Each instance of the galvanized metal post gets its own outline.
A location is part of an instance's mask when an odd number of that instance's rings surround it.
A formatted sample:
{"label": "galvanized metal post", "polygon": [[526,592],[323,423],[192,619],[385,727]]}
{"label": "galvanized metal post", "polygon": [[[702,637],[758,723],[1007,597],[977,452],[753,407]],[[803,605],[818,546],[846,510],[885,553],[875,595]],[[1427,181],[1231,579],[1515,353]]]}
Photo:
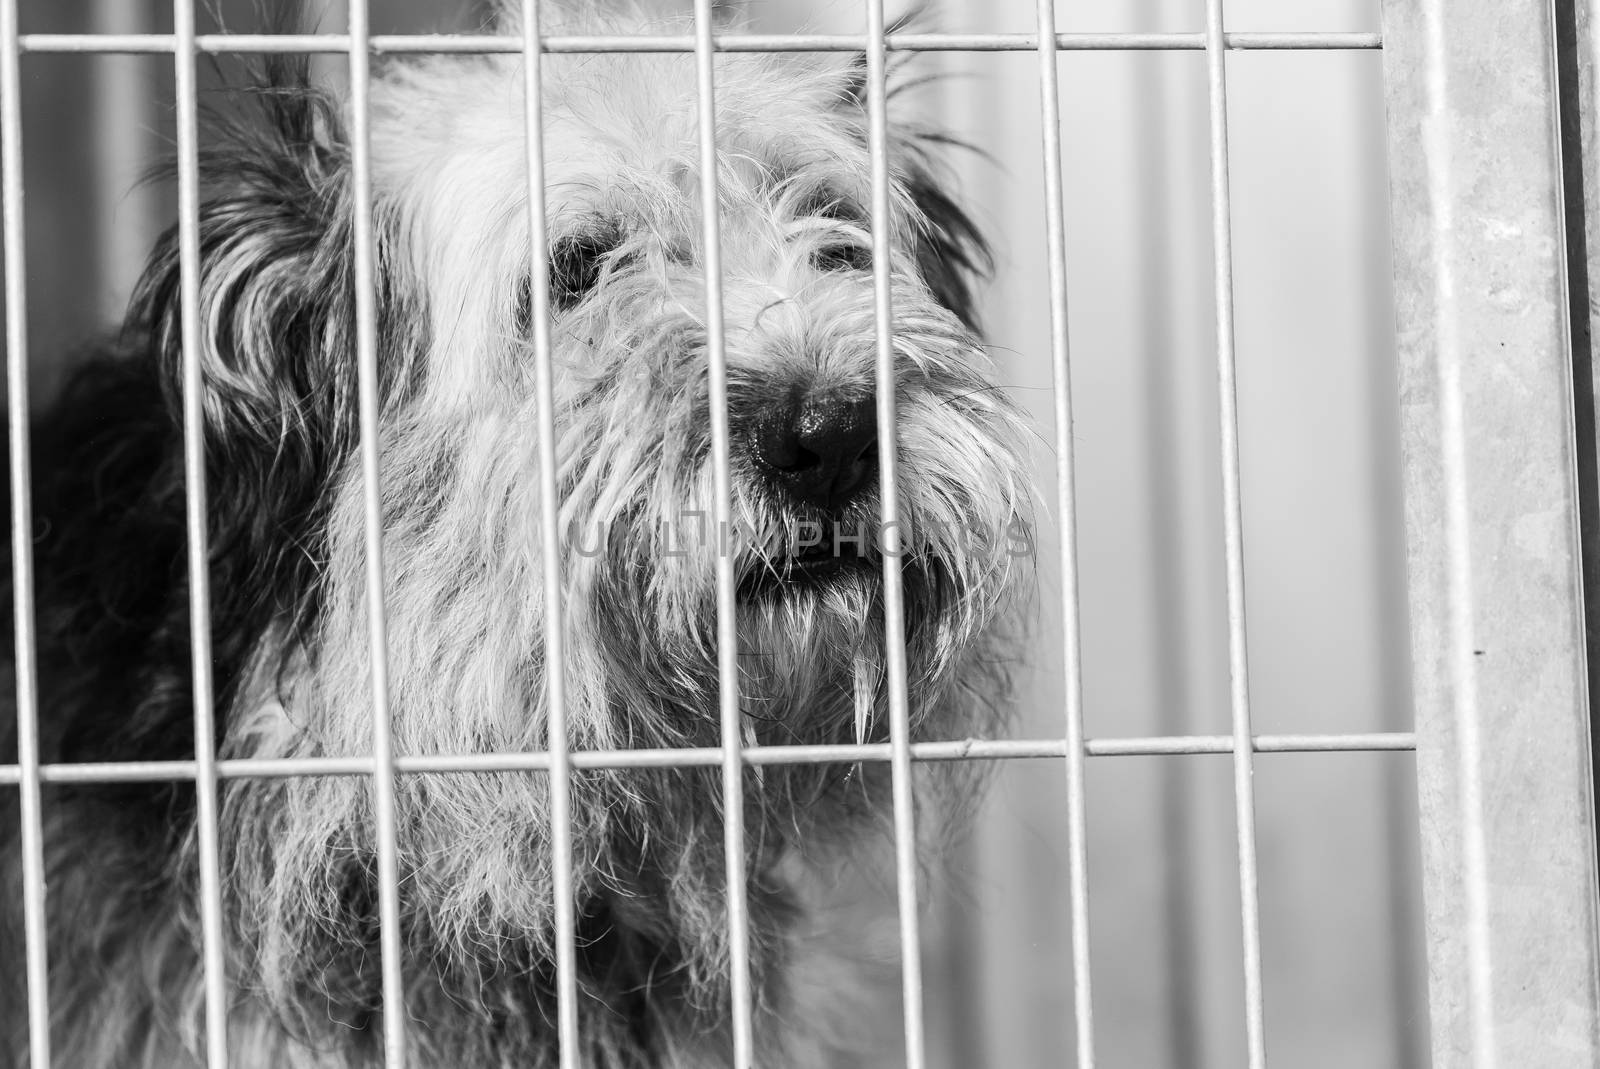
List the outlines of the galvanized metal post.
{"label": "galvanized metal post", "polygon": [[1385,0],[1384,30],[1415,693],[1434,1060],[1436,1067],[1591,1067],[1600,1063],[1600,972],[1597,966],[1596,866],[1572,371],[1556,95],[1554,20],[1550,0],[1465,4],[1455,0]]}

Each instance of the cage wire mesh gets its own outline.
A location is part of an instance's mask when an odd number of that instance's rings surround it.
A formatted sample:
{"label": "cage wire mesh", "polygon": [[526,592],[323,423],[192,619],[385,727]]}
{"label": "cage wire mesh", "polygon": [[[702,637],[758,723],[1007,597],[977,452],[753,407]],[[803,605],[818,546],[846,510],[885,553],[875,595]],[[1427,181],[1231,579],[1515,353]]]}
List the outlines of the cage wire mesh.
{"label": "cage wire mesh", "polygon": [[[330,5],[315,32],[279,37],[198,27],[192,3],[77,6],[0,2],[0,73],[13,531],[30,532],[27,412],[58,383],[64,318],[44,290],[78,270],[105,309],[116,308],[162,206],[160,193],[124,194],[130,167],[129,123],[166,123],[158,99],[170,84],[183,267],[184,407],[196,705],[192,762],[60,763],[40,756],[28,538],[14,538],[18,752],[0,779],[21,801],[31,1065],[49,1066],[41,803],[46,786],[176,779],[196,785],[209,1065],[227,1065],[227,988],[216,839],[218,783],[237,776],[367,776],[378,820],[384,1002],[401,1002],[394,777],[423,772],[525,771],[549,777],[557,874],[570,872],[568,776],[583,768],[719,767],[728,799],[738,799],[747,767],[790,762],[888,762],[894,777],[893,864],[855,891],[899,976],[875,1066],[1057,1065],[1069,1047],[1080,1065],[1417,1065],[1425,1060],[1404,631],[1389,300],[1376,10],[1350,0],[1297,4],[1144,0],[1134,4],[947,3],[939,27],[885,35],[886,5],[753,5],[752,33],[721,34],[702,0],[691,32],[656,39],[543,37],[530,17],[520,38],[476,34],[471,10],[447,18],[424,3]],[[897,570],[886,569],[891,742],[856,746],[747,748],[741,739],[731,557],[718,563],[721,747],[646,751],[568,751],[561,726],[563,672],[551,672],[548,750],[506,754],[395,754],[387,713],[367,86],[376,55],[519,52],[531,72],[551,53],[676,52],[696,66],[712,397],[727,397],[715,170],[714,56],[731,50],[864,52],[871,128],[880,427],[896,425],[890,362],[885,67],[891,54],[918,51],[949,76],[929,89],[927,107],[985,152],[960,162],[965,194],[992,227],[1001,258],[986,317],[1010,385],[1039,416],[1041,623],[1018,658],[1033,665],[1014,736],[911,742]],[[199,103],[207,56],[308,52],[348,88],[357,228],[355,252],[375,748],[370,758],[218,760],[213,748],[197,315]],[[918,762],[994,761],[997,792],[947,878],[918,870],[912,776]],[[556,545],[553,421],[542,260],[533,259],[545,546]],[[577,1066],[572,901],[558,896],[558,977],[563,1066]],[[98,150],[78,184],[52,191],[63,171],[47,127],[82,110]],[[526,79],[531,247],[545,247],[539,77]],[[730,946],[746,946],[741,805],[727,805]],[[751,1064],[751,989],[744,953],[732,954],[734,1060]],[[101,221],[60,253],[41,252],[41,233],[86,197],[101,205]],[[724,403],[711,405],[719,521],[730,519],[729,431]],[[382,1015],[387,1064],[404,1064],[405,1015]],[[24,65],[37,63],[42,87],[101,86],[92,99],[35,91]],[[879,464],[892,489],[897,454],[886,436]],[[560,627],[548,627],[550,662],[561,665]],[[123,63],[96,83],[84,63]]]}

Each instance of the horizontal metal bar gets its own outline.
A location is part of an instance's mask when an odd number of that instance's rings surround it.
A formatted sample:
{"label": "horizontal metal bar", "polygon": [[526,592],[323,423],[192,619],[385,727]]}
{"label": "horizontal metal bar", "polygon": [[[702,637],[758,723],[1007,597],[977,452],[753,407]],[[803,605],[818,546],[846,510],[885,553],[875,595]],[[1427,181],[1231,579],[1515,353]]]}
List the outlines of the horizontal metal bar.
{"label": "horizontal metal bar", "polygon": [[[1353,734],[1261,734],[1253,736],[1253,750],[1258,753],[1410,751],[1415,749],[1415,735],[1411,732],[1376,732]],[[1234,737],[1228,735],[1131,738],[1127,739],[1108,738],[1087,740],[1086,751],[1091,756],[1123,756],[1205,754],[1232,754]]]}
{"label": "horizontal metal bar", "polygon": [[[162,761],[47,764],[41,767],[41,781],[55,783],[110,783],[182,781],[195,778],[194,761]],[[1020,740],[961,740],[913,743],[912,759],[925,762],[1064,758],[1065,740],[1045,738]],[[1369,752],[1415,750],[1414,732],[1388,732],[1360,734],[1283,734],[1254,736],[1256,753]],[[217,761],[217,775],[223,779],[367,775],[375,770],[371,757],[312,757],[295,759],[234,759]],[[549,754],[541,750],[515,753],[395,756],[394,767],[400,773],[481,773],[549,770]],[[615,769],[649,767],[713,767],[722,763],[722,750],[714,747],[571,752],[570,759],[574,769]],[[1152,756],[1232,753],[1231,735],[1088,739],[1084,747],[1088,756]],[[783,765],[889,761],[892,748],[887,744],[767,747],[743,751],[742,758],[749,765]],[[18,766],[0,764],[0,786],[19,783]]]}
{"label": "horizontal metal bar", "polygon": [[[172,53],[176,48],[174,36],[164,34],[26,34],[19,39],[22,52],[41,54],[125,54]],[[209,54],[347,54],[352,44],[345,34],[210,34],[197,37],[197,49]],[[1225,35],[1225,46],[1232,50],[1348,51],[1382,49],[1381,33],[1319,32],[1234,32]],[[573,35],[542,38],[543,50],[548,53],[693,53],[695,39],[689,35]],[[377,53],[521,53],[521,38],[490,35],[376,35],[370,38],[370,50]],[[889,51],[992,52],[1022,52],[1038,50],[1038,34],[893,34],[886,40]],[[798,34],[773,35],[737,34],[716,37],[715,50],[723,52],[860,52],[866,47],[866,37],[854,35]],[[1068,51],[1204,51],[1204,34],[1194,33],[1089,34],[1065,33],[1056,35],[1058,49]]]}

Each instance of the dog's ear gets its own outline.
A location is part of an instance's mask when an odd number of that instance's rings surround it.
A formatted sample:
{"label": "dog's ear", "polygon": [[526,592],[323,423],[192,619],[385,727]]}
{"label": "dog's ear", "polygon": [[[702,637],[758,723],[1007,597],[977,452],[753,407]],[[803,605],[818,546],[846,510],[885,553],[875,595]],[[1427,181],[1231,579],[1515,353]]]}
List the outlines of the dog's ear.
{"label": "dog's ear", "polygon": [[[212,116],[199,160],[202,183],[198,220],[197,336],[190,339],[200,363],[211,542],[214,639],[221,680],[231,679],[272,621],[289,617],[298,628],[312,619],[326,513],[335,487],[359,444],[353,216],[349,152],[336,102],[311,86],[304,57],[265,60],[255,84],[224,97],[233,114]],[[179,235],[176,226],[159,241],[128,309],[123,348],[149,355],[169,408],[167,465],[182,467],[170,436],[181,418],[185,344]],[[381,404],[390,408],[403,400],[422,351],[393,261],[385,213],[379,208],[374,252]]]}
{"label": "dog's ear", "polygon": [[914,249],[919,272],[937,300],[975,333],[979,330],[974,284],[989,274],[993,265],[991,252],[979,226],[946,189],[925,153],[930,141],[935,145],[946,143],[936,135],[910,135],[922,143],[904,177],[905,187],[918,212]]}
{"label": "dog's ear", "polygon": [[[887,76],[890,153],[897,175],[916,210],[915,257],[920,273],[937,300],[976,333],[978,325],[974,286],[993,269],[992,253],[979,226],[949,191],[938,157],[950,149],[978,150],[927,125],[926,121],[906,113],[905,93],[929,82],[930,78],[908,73],[915,66],[915,54],[907,52],[890,52]],[[841,108],[864,112],[868,105],[866,55],[853,54],[838,87]],[[887,27],[886,34],[925,31],[929,17],[926,8],[918,6]]]}
{"label": "dog's ear", "polygon": [[[354,426],[352,233],[347,151],[336,105],[309,84],[305,60],[271,57],[258,84],[236,93],[242,114],[214,118],[200,160],[203,188],[199,216],[198,337],[208,441],[231,452],[263,452],[278,459],[325,463]],[[179,233],[175,226],[159,241],[130,306],[125,333],[154,347],[174,411],[181,402],[183,343]]]}
{"label": "dog's ear", "polygon": [[[865,110],[868,106],[868,60],[865,52],[848,54],[848,62],[839,89],[840,98],[847,105]],[[919,5],[904,13],[885,26],[886,38],[902,32],[927,32],[930,27],[930,15],[924,6]],[[915,53],[895,50],[886,55],[888,91],[891,99],[904,84],[900,74],[906,64],[915,62]],[[861,27],[852,32],[862,33]]]}

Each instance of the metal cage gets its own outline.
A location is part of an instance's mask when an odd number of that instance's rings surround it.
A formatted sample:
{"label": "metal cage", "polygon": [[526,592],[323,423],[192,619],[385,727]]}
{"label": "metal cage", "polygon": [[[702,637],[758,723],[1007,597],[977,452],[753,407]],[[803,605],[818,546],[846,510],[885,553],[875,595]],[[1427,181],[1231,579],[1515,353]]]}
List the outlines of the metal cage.
{"label": "metal cage", "polygon": [[[1061,33],[1052,0],[1039,0],[1034,30],[1014,33],[885,33],[884,0],[868,0],[866,34],[719,34],[709,0],[697,0],[693,35],[654,38],[544,37],[528,0],[523,37],[372,34],[365,0],[351,0],[344,32],[283,36],[197,33],[193,0],[175,0],[172,34],[21,34],[16,0],[0,2],[0,108],[16,640],[18,763],[0,768],[0,786],[21,798],[31,1066],[50,1067],[41,784],[192,779],[198,796],[208,1065],[228,1064],[227,1001],[216,834],[218,781],[247,776],[358,776],[370,779],[377,814],[385,1002],[401,1001],[393,781],[411,772],[523,771],[549,776],[558,878],[570,862],[567,783],[574,768],[685,766],[720,767],[726,797],[738,798],[745,766],[791,762],[885,761],[892,767],[905,1064],[927,1066],[913,762],[1036,759],[1059,763],[1065,780],[1071,987],[1077,1066],[1096,1065],[1085,764],[1099,756],[1224,754],[1231,764],[1247,1065],[1271,1065],[1265,1028],[1254,768],[1277,753],[1415,750],[1421,813],[1433,1063],[1442,1066],[1572,1066],[1600,1064],[1600,972],[1588,687],[1597,651],[1584,596],[1595,599],[1597,464],[1589,312],[1599,301],[1600,179],[1595,78],[1600,31],[1591,0],[1501,0],[1495,3],[1383,0],[1383,32],[1234,32],[1219,0],[1195,1],[1196,30],[1165,33]],[[375,324],[366,88],[373,54],[513,51],[524,56],[532,247],[545,247],[539,64],[547,52],[682,52],[698,65],[701,165],[714,177],[713,57],[727,51],[861,51],[867,56],[876,221],[889,214],[884,67],[893,50],[1020,53],[1036,57],[1043,140],[1056,506],[1060,515],[1061,731],[1048,737],[910,742],[898,570],[885,568],[892,742],[886,745],[746,748],[740,738],[732,560],[722,554],[717,587],[722,746],[695,750],[570,752],[562,726],[562,672],[549,673],[551,728],[546,752],[395,756],[389,739],[378,470]],[[367,759],[219,760],[213,752],[199,357],[188,344],[184,410],[196,705],[193,762],[41,764],[35,683],[28,436],[29,370],[20,57],[35,53],[150,53],[173,57],[185,339],[198,338],[197,59],[208,54],[311,52],[348,61],[357,229],[355,242],[375,749]],[[1229,52],[1381,50],[1387,103],[1416,732],[1259,733],[1252,724],[1236,382],[1228,88]],[[1060,75],[1067,54],[1118,51],[1200,52],[1206,73],[1218,461],[1222,482],[1230,731],[1203,735],[1089,737],[1084,721]],[[715,177],[703,191],[717,520],[729,521],[730,476]],[[542,259],[533,259],[547,587],[558,586],[550,359]],[[886,227],[875,224],[879,425],[894,426]],[[557,909],[562,1065],[577,1069],[572,897],[562,895]],[[741,808],[729,804],[726,834],[731,945],[746,946]],[[735,1065],[752,1065],[750,977],[741,954],[733,955]],[[382,1015],[387,1065],[404,1065],[406,1020]],[[884,523],[895,522],[895,446],[883,439]],[[562,664],[559,599],[549,599],[548,658]]]}

